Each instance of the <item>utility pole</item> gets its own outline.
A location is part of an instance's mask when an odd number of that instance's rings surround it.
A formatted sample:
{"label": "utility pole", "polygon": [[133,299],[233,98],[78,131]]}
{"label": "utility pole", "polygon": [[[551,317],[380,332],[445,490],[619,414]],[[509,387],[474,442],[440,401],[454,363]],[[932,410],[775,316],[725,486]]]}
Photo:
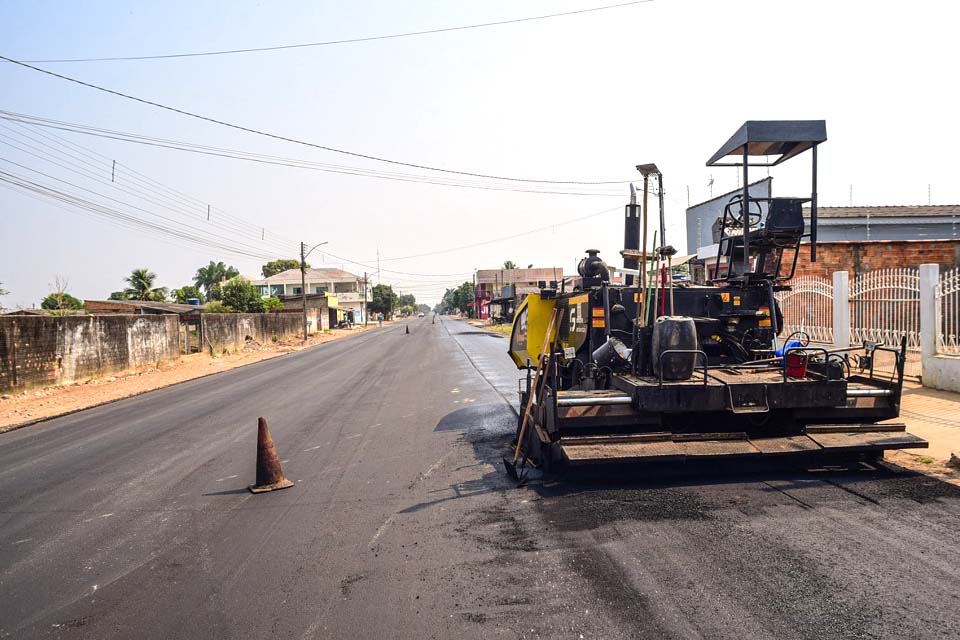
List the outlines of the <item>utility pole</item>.
{"label": "utility pole", "polygon": [[305,280],[306,264],[306,247],[305,243],[301,242],[301,261],[300,265],[301,275],[302,312],[303,336],[304,341],[308,341],[307,301]]}
{"label": "utility pole", "polygon": [[478,319],[479,315],[477,307],[478,305],[478,297],[476,285],[476,269],[473,274],[474,308],[473,310],[475,315],[473,319]]}
{"label": "utility pole", "polygon": [[368,323],[368,317],[367,298],[366,300],[368,283],[367,282],[367,272],[364,272],[363,298],[362,305],[362,310],[364,321],[364,326],[366,327]]}
{"label": "utility pole", "polygon": [[314,246],[308,250],[306,248],[306,243],[300,242],[301,252],[301,259],[300,263],[301,277],[302,313],[303,335],[304,342],[308,339],[307,304],[306,283],[305,279],[306,267],[306,257],[314,250],[320,246],[327,244],[327,240]]}

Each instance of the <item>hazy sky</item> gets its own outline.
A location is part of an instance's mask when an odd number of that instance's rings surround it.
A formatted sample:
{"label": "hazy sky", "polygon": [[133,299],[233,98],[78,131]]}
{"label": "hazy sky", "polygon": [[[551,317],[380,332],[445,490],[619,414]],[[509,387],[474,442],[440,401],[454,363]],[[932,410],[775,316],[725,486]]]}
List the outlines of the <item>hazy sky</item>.
{"label": "hazy sky", "polygon": [[[624,180],[636,177],[635,164],[655,161],[666,175],[668,239],[683,251],[683,212],[687,202],[706,199],[711,174],[716,194],[737,186],[734,169],[707,169],[704,161],[747,119],[827,119],[829,141],[821,147],[820,203],[834,205],[855,204],[926,204],[943,204],[960,202],[956,32],[959,10],[950,2],[806,2],[656,0],[650,3],[555,19],[402,39],[239,55],[148,61],[39,64],[53,71],[223,120],[329,146],[420,164],[487,174],[549,180]],[[596,248],[614,264],[622,241],[622,197],[536,194],[439,186],[249,163],[66,133],[24,128],[0,120],[0,157],[74,183],[72,187],[2,161],[0,168],[105,203],[139,217],[183,228],[267,255],[294,257],[297,241],[330,241],[323,249],[367,267],[316,254],[311,259],[359,273],[375,270],[378,249],[382,268],[416,275],[381,272],[381,279],[432,303],[449,287],[509,258],[522,266],[562,266],[569,274],[586,248]],[[615,0],[264,2],[72,2],[32,0],[0,3],[0,54],[21,60],[134,55],[255,47],[386,34],[515,18],[599,6]],[[2,188],[0,194],[0,281],[11,293],[0,300],[5,307],[37,305],[59,275],[69,279],[71,293],[82,298],[106,298],[136,266],[153,269],[164,287],[188,285],[196,268],[212,259],[235,264],[243,274],[258,275],[263,260],[119,227],[95,216]],[[169,113],[0,62],[0,109],[158,137],[318,162],[421,175],[429,174],[275,141]],[[129,194],[143,182],[110,182],[110,158],[197,200],[172,205],[153,191],[155,204]],[[71,161],[42,146],[36,156],[22,151],[42,133],[56,134],[84,147],[86,177],[70,172]],[[807,195],[806,161],[795,161],[774,172],[777,195]],[[394,258],[490,240],[548,225],[558,225],[535,234],[440,255],[400,260]],[[204,202],[231,214],[206,222]],[[614,211],[574,223],[557,224],[609,209]],[[80,191],[81,186],[125,204]]]}

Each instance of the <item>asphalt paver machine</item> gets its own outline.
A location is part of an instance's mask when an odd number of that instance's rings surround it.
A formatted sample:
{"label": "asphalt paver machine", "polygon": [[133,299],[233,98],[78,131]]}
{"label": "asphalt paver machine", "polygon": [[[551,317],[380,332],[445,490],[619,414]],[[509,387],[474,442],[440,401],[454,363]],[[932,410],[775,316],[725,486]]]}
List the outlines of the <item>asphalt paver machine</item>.
{"label": "asphalt paver machine", "polygon": [[[622,281],[611,281],[611,270],[594,249],[578,264],[579,279],[529,295],[516,310],[508,354],[527,375],[520,389],[522,407],[512,460],[504,461],[513,475],[518,463],[543,467],[611,462],[681,462],[698,459],[744,458],[782,460],[816,456],[879,459],[887,449],[927,447],[927,443],[889,420],[899,417],[906,343],[891,345],[868,343],[845,349],[813,345],[803,332],[786,333],[776,293],[788,289],[802,252],[816,262],[817,222],[817,149],[826,139],[825,121],[747,121],[708,161],[707,166],[737,166],[742,173],[742,190],[728,200],[712,228],[717,255],[705,260],[705,285],[673,279],[674,249],[665,243],[662,175],[655,164],[637,166],[643,178],[642,208],[633,192],[626,208]],[[811,159],[811,195],[803,198],[758,197],[749,190],[749,172],[752,167],[774,167],[799,156]],[[659,245],[647,252],[647,206],[653,185],[659,201]],[[893,360],[892,373],[875,371],[874,361],[880,353]]]}

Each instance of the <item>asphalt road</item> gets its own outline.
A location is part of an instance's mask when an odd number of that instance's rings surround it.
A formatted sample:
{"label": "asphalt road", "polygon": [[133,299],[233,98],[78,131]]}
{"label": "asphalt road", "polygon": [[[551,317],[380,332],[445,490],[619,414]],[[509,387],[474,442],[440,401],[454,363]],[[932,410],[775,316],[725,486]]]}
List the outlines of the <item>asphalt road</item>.
{"label": "asphalt road", "polygon": [[[638,479],[631,469],[539,480],[514,489],[498,463],[514,425],[518,373],[504,356],[505,340],[456,321],[425,318],[397,325],[0,435],[0,637],[179,638],[879,638],[960,638],[960,490],[933,480],[887,468],[851,470],[696,470],[668,479]],[[253,481],[257,418],[268,420],[292,489],[254,496],[244,488]]]}

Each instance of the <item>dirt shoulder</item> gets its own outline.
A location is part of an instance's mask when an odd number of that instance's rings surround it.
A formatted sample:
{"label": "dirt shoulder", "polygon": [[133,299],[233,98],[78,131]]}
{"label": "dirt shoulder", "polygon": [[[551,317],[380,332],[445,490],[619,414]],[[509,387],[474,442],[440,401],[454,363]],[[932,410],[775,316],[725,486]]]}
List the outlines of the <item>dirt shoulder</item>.
{"label": "dirt shoulder", "polygon": [[930,445],[928,449],[908,450],[889,452],[886,458],[895,464],[933,476],[960,486],[960,469],[947,465],[952,453],[960,456],[960,394],[926,388],[915,382],[905,382],[902,396],[900,418],[895,421],[905,423],[907,431],[927,440]]}
{"label": "dirt shoulder", "polygon": [[0,395],[0,433],[8,431],[40,421],[128,397],[264,360],[281,356],[377,328],[374,322],[367,327],[359,326],[352,329],[335,329],[326,333],[312,335],[306,343],[299,339],[291,339],[269,344],[251,344],[241,352],[215,357],[202,353],[188,355],[163,363],[159,367],[137,370],[67,385]]}

